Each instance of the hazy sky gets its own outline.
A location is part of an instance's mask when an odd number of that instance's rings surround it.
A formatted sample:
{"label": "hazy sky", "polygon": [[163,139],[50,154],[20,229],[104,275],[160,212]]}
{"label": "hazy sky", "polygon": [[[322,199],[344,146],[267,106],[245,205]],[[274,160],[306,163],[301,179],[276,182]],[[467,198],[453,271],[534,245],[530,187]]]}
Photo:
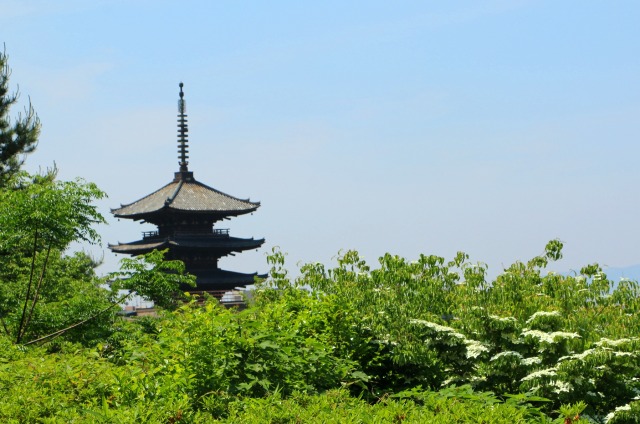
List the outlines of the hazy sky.
{"label": "hazy sky", "polygon": [[303,1],[0,0],[0,36],[10,57],[13,87],[19,84],[23,102],[30,98],[44,125],[38,150],[26,160],[30,171],[56,163],[62,180],[80,176],[99,185],[110,197],[98,205],[110,224],[100,228],[104,245],[90,250],[106,260],[100,272],[115,270],[118,261],[105,244],[137,240],[151,226],[112,219],[108,209],[137,200],[169,182],[178,169],[176,125],[178,82],[184,81],[189,120],[191,155],[189,167],[199,181],[235,196],[263,202],[257,213],[222,222],[234,236],[267,238],[263,249],[224,259],[221,267],[241,272],[268,271],[265,255],[275,245],[287,252],[290,269],[300,262],[331,262],[341,249],[357,249],[372,265],[387,251],[413,260],[421,253],[452,257],[459,249],[488,264],[493,275],[516,259],[526,260],[542,252],[547,240],[558,238],[565,242],[565,257],[555,268],[563,272],[595,261],[615,268],[640,263],[639,165],[640,140],[640,1],[620,1]]}

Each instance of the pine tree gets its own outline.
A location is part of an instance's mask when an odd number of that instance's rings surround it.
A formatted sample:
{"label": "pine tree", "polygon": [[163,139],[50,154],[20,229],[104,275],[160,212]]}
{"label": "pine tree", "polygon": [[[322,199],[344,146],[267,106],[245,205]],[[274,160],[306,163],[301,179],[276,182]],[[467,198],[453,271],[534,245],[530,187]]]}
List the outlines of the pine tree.
{"label": "pine tree", "polygon": [[24,155],[30,153],[36,148],[40,131],[40,121],[30,102],[23,115],[19,113],[16,119],[12,120],[9,115],[10,107],[17,102],[19,95],[18,91],[10,93],[9,88],[9,79],[12,71],[8,65],[8,57],[5,50],[0,55],[0,187],[6,185],[7,180],[19,170],[24,161]]}

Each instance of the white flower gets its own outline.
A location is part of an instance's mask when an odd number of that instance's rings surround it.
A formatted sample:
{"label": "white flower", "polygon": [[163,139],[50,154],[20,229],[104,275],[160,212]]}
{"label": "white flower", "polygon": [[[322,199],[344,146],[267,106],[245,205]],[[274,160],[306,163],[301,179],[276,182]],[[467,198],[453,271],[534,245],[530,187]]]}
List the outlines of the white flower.
{"label": "white flower", "polygon": [[539,311],[535,313],[525,322],[528,324],[533,321],[539,317],[544,316],[561,316],[561,313],[558,311],[553,311],[549,312],[545,311]]}
{"label": "white flower", "polygon": [[617,412],[630,410],[631,408],[630,404],[629,404],[622,406],[618,407],[612,412],[608,414],[605,418],[605,423],[607,423],[614,417]]}
{"label": "white flower", "polygon": [[467,348],[466,357],[469,358],[476,358],[485,352],[489,352],[489,349],[481,343],[473,340],[466,340],[465,343]]}
{"label": "white flower", "polygon": [[494,315],[489,315],[490,318],[497,321],[504,322],[517,322],[517,320],[513,317],[501,317]]}
{"label": "white flower", "polygon": [[521,333],[524,337],[531,336],[535,338],[539,339],[540,342],[554,343],[557,338],[561,339],[580,338],[580,335],[576,333],[561,332],[557,332],[547,333],[542,331],[536,330],[526,330]]}
{"label": "white flower", "polygon": [[538,357],[529,357],[531,358],[527,358],[523,359],[521,363],[526,366],[537,364],[541,363],[543,361]]}
{"label": "white flower", "polygon": [[521,379],[521,381],[526,381],[535,379],[541,377],[546,376],[550,377],[555,376],[557,375],[556,370],[555,368],[547,368],[549,369],[540,370],[532,373],[528,375]]}
{"label": "white flower", "polygon": [[408,321],[412,324],[416,324],[423,325],[432,329],[436,331],[436,332],[440,332],[447,333],[459,339],[467,339],[464,335],[457,332],[453,328],[444,326],[438,324],[423,320],[416,319],[412,319]]}
{"label": "white flower", "polygon": [[588,349],[583,352],[579,354],[575,354],[561,357],[557,361],[560,362],[569,359],[578,359],[582,360],[591,354],[597,351],[595,350],[597,349]]}
{"label": "white flower", "polygon": [[573,387],[570,383],[561,381],[555,381],[555,382],[551,384],[557,388],[553,390],[555,391],[553,392],[559,393],[566,392],[570,392],[573,388]]}
{"label": "white flower", "polygon": [[626,343],[638,340],[638,339],[634,337],[635,338],[624,338],[616,340],[612,340],[607,338],[601,338],[601,340],[600,341],[595,343],[595,345],[600,346],[606,345],[613,346],[618,346],[623,344]]}
{"label": "white flower", "polygon": [[501,352],[493,356],[490,360],[490,361],[494,361],[502,357],[507,356],[514,356],[518,358],[520,363],[520,361],[522,361],[523,356],[519,353],[514,351],[504,351],[506,352]]}

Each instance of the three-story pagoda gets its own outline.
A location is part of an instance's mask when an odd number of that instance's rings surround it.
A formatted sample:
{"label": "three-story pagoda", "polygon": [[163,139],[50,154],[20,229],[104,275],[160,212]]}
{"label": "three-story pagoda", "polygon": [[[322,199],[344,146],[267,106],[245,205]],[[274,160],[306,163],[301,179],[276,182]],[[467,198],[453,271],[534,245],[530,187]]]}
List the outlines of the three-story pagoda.
{"label": "three-story pagoda", "polygon": [[156,249],[168,249],[166,259],[178,259],[184,262],[188,272],[196,276],[197,287],[191,291],[217,291],[228,290],[254,283],[255,275],[265,279],[266,275],[240,273],[220,269],[218,263],[220,258],[247,250],[257,249],[264,243],[264,239],[230,237],[229,229],[218,228],[214,225],[221,220],[253,212],[259,207],[260,203],[236,198],[197,181],[188,169],[188,131],[186,109],[182,83],[180,83],[178,125],[179,171],[175,173],[172,181],[156,191],[134,202],[111,210],[112,214],[116,217],[151,223],[157,226],[157,230],[144,232],[141,240],[108,246],[113,252],[134,255],[144,254]]}

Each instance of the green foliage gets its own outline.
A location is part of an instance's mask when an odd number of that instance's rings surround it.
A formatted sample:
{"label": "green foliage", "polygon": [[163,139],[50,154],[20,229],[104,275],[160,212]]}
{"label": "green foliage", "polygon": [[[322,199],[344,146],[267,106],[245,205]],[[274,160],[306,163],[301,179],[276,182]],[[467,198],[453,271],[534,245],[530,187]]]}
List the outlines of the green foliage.
{"label": "green foliage", "polygon": [[[105,196],[94,184],[81,181],[61,182],[55,180],[55,172],[39,177],[18,172],[0,192],[0,319],[4,333],[13,337],[16,343],[34,341],[48,335],[57,336],[64,330],[66,340],[88,343],[109,336],[115,310],[111,293],[102,288],[104,281],[96,277],[94,269],[98,264],[85,254],[78,253],[67,257],[63,252],[71,242],[82,241],[96,244],[100,237],[92,225],[105,222],[92,202]],[[128,288],[154,300],[158,306],[169,308],[176,307],[180,284],[194,285],[194,277],[184,275],[184,264],[178,261],[163,261],[164,253],[155,251],[137,258],[122,260],[120,271],[110,276],[118,279],[113,288]]]}
{"label": "green foliage", "polygon": [[31,254],[33,245],[38,253],[50,247],[61,250],[66,249],[72,241],[98,242],[100,237],[92,225],[105,222],[92,201],[104,198],[106,194],[98,189],[96,185],[80,179],[73,181],[58,181],[46,176],[30,176],[26,174],[21,174],[12,179],[8,188],[0,190],[0,250],[6,254],[12,250],[27,251]]}
{"label": "green foliage", "polygon": [[618,407],[610,413],[605,417],[605,421],[609,424],[635,424],[640,423],[640,401],[633,401],[628,404]]}
{"label": "green foliage", "polygon": [[286,399],[276,393],[264,398],[239,400],[230,404],[230,415],[222,422],[237,423],[406,423],[472,423],[485,422],[510,424],[515,423],[540,423],[549,421],[534,408],[518,405],[514,402],[503,403],[494,397],[478,395],[471,392],[462,393],[417,391],[411,396],[384,397],[374,404],[350,396],[346,390],[331,390],[319,396],[297,393]]}
{"label": "green foliage", "polygon": [[[41,348],[16,353],[10,362],[0,364],[0,394],[6,402],[0,402],[0,420],[9,423],[41,422],[54,423],[86,422],[151,423],[182,422],[186,423],[227,422],[231,423],[290,422],[320,423],[325,422],[403,422],[414,423],[487,422],[502,423],[547,422],[545,416],[529,403],[519,399],[502,402],[491,394],[475,393],[468,387],[449,389],[438,392],[415,390],[392,397],[385,397],[372,404],[352,396],[344,389],[333,389],[319,394],[293,390],[287,395],[276,389],[261,397],[217,391],[198,397],[192,392],[197,375],[190,374],[189,367],[176,360],[169,360],[170,354],[158,359],[149,356],[150,350],[132,352],[119,364],[115,364],[100,345],[95,349],[80,349],[68,344],[63,350],[55,354],[47,354]],[[126,326],[137,326],[134,322]],[[14,349],[10,342],[7,347]]]}
{"label": "green foliage", "polygon": [[[95,276],[95,262],[87,255],[79,252],[69,256],[63,255],[57,250],[50,254],[46,277],[39,292],[37,305],[23,335],[23,340],[32,340],[55,332],[92,316],[110,305],[110,293],[101,286],[103,281]],[[0,308],[2,319],[10,334],[14,334],[18,325],[26,291],[29,266],[27,259],[18,274],[18,278],[9,283],[0,283]],[[81,327],[72,329],[65,334],[65,339],[89,344],[105,337],[110,333],[114,317],[112,313],[103,313],[99,319],[89,321]]]}
{"label": "green foliage", "polygon": [[[6,187],[0,189],[0,317],[5,334],[11,334],[17,343],[45,334],[54,327],[68,325],[73,316],[78,318],[91,313],[105,304],[106,296],[98,287],[99,283],[92,271],[95,265],[85,254],[66,258],[62,252],[74,241],[98,242],[99,236],[92,225],[105,222],[92,202],[105,196],[94,184],[78,180],[70,182],[55,181],[54,174],[33,177],[20,172],[10,180]],[[45,303],[44,309],[38,306]]]}
{"label": "green foliage", "polygon": [[179,289],[182,285],[195,286],[195,276],[185,274],[185,266],[182,261],[174,260],[163,260],[167,250],[160,251],[156,250],[133,258],[123,258],[120,262],[120,271],[109,274],[109,278],[112,282],[112,289],[116,291],[122,289],[129,290],[153,301],[156,306],[171,309],[175,308],[178,304]]}
{"label": "green foliage", "polygon": [[[317,263],[304,265],[300,276],[292,281],[284,265],[285,255],[276,249],[270,257],[271,277],[257,286],[251,304],[243,311],[225,309],[212,299],[194,300],[160,312],[159,317],[112,321],[111,333],[95,347],[83,347],[65,340],[44,349],[17,347],[8,339],[0,339],[0,396],[7,400],[0,408],[0,421],[15,422],[269,422],[546,422],[637,422],[639,408],[637,398],[640,389],[640,350],[637,282],[610,283],[597,265],[586,266],[581,275],[563,276],[542,272],[549,262],[561,257],[561,242],[551,242],[542,256],[511,265],[494,282],[486,282],[484,264],[472,264],[462,252],[451,261],[424,255],[414,262],[386,254],[374,270],[355,252],[344,253],[333,270]],[[144,257],[122,272],[142,291],[159,285],[170,300],[180,268],[173,268],[168,281],[157,283],[155,274],[163,273],[162,253],[155,253],[150,265]],[[73,280],[84,278],[86,268],[80,258],[59,271]]]}
{"label": "green foliage", "polygon": [[587,405],[582,401],[572,405],[562,405],[559,410],[560,416],[557,422],[569,423],[573,423],[580,420],[580,414],[583,412]]}
{"label": "green foliage", "polygon": [[23,116],[19,114],[13,123],[9,115],[10,109],[18,100],[18,92],[10,93],[9,82],[11,71],[8,65],[8,58],[4,50],[0,55],[0,187],[4,186],[11,177],[18,172],[23,162],[22,155],[32,152],[36,147],[40,130],[40,121],[30,103]]}
{"label": "green foliage", "polygon": [[493,392],[500,396],[527,391],[553,400],[543,408],[549,413],[563,404],[574,404],[582,400],[587,402],[587,413],[601,417],[617,407],[631,401],[639,390],[636,376],[640,374],[638,355],[634,349],[640,318],[635,312],[640,304],[638,282],[623,281],[615,289],[596,264],[585,268],[584,275],[566,276],[542,272],[549,262],[561,258],[562,242],[552,241],[546,247],[544,254],[525,263],[517,262],[509,267],[490,284],[485,279],[485,265],[469,264],[467,255],[460,253],[449,263],[439,257],[422,255],[417,261],[409,262],[397,256],[386,255],[380,259],[380,268],[372,270],[355,252],[348,252],[338,259],[338,268],[327,270],[319,264],[304,265],[296,285],[309,285],[317,298],[335,303],[345,316],[353,316],[355,334],[341,329],[340,333],[362,342],[349,344],[363,351],[363,346],[381,346],[372,362],[382,366],[363,364],[363,370],[369,377],[368,390],[377,396],[421,385],[435,389],[453,384],[471,384],[475,389]]}
{"label": "green foliage", "polygon": [[165,343],[170,344],[186,355],[181,363],[195,375],[194,388],[199,397],[222,393],[247,396],[260,396],[276,391],[286,395],[295,391],[316,392],[338,386],[342,383],[348,384],[361,381],[365,376],[358,374],[355,362],[335,356],[328,335],[321,331],[325,318],[321,307],[303,291],[292,289],[277,302],[266,306],[249,308],[241,312],[233,312],[210,302],[204,308],[188,304],[179,310],[181,319],[170,321],[158,337],[159,346]]}
{"label": "green foliage", "polygon": [[0,403],[0,421],[10,423],[47,422],[52,423],[87,422],[169,422],[182,410],[189,411],[189,403],[183,391],[174,389],[182,387],[183,380],[173,365],[160,369],[144,369],[134,362],[119,366],[101,356],[101,345],[97,349],[79,348],[73,345],[63,345],[63,350],[54,354],[48,354],[41,348],[26,351],[19,357],[0,365],[0,394],[5,401]]}

